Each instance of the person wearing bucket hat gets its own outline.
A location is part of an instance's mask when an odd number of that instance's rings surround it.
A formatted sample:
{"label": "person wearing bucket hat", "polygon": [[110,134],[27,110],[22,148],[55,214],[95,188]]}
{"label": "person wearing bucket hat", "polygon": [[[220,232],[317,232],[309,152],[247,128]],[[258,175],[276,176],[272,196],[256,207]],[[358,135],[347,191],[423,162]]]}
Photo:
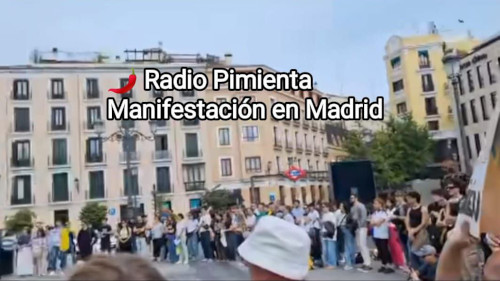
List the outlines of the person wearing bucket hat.
{"label": "person wearing bucket hat", "polygon": [[267,216],[260,219],[254,230],[238,249],[240,255],[249,265],[252,280],[304,280],[309,270],[309,258],[311,243],[310,239],[307,233],[301,228],[284,220],[271,216]]}

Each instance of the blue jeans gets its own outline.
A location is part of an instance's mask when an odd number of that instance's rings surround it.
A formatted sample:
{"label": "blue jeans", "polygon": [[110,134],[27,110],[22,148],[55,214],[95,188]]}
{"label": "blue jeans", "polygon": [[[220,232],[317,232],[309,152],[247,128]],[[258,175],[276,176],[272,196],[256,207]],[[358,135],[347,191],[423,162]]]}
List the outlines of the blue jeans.
{"label": "blue jeans", "polygon": [[59,248],[58,246],[54,246],[49,249],[48,258],[48,270],[51,271],[56,271],[57,269],[57,261],[59,258],[60,253]]}
{"label": "blue jeans", "polygon": [[322,238],[322,248],[324,265],[327,266],[337,266],[337,241],[325,238]]}
{"label": "blue jeans", "polygon": [[409,261],[411,268],[416,269],[417,269],[423,264],[423,260],[419,257],[413,253],[412,248],[412,243],[410,239],[408,239],[407,243],[407,247],[410,259],[409,260]]}
{"label": "blue jeans", "polygon": [[60,268],[62,270],[64,270],[66,268],[67,262],[67,254],[71,252],[68,251],[64,252],[65,251],[59,251]]}
{"label": "blue jeans", "polygon": [[205,231],[200,233],[200,237],[201,243],[202,246],[205,259],[213,259],[214,257],[214,251],[212,247],[211,240],[210,231]]}
{"label": "blue jeans", "polygon": [[346,266],[351,266],[351,267],[355,265],[355,261],[356,249],[355,238],[351,231],[346,227],[345,226],[341,226],[341,230],[343,234],[344,244],[344,254]]}
{"label": "blue jeans", "polygon": [[169,259],[171,263],[176,263],[179,259],[179,258],[176,251],[176,246],[174,242],[175,238],[175,235],[167,235],[167,241],[168,253]]}
{"label": "blue jeans", "polygon": [[199,250],[198,241],[198,234],[196,233],[192,233],[187,239],[187,246],[190,258],[194,260],[198,258],[198,248]]}
{"label": "blue jeans", "polygon": [[145,237],[136,237],[135,241],[136,247],[136,254],[137,252],[140,256],[147,257],[149,253],[149,248],[147,244],[146,239]]}

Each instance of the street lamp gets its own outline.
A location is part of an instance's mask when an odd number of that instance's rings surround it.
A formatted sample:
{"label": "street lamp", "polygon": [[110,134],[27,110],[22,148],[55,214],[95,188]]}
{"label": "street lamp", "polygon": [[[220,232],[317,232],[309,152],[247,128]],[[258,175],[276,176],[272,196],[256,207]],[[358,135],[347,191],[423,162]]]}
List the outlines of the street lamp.
{"label": "street lamp", "polygon": [[100,120],[94,121],[94,128],[98,136],[102,142],[109,141],[124,141],[124,148],[126,156],[126,161],[125,190],[128,191],[127,197],[128,218],[130,219],[136,217],[137,205],[137,196],[131,189],[132,176],[131,169],[131,158],[132,154],[131,145],[132,140],[136,139],[143,140],[154,141],[157,127],[155,121],[151,120],[149,123],[151,135],[149,136],[142,133],[129,125],[124,126],[120,125],[117,131],[114,132],[108,136],[103,136],[105,133],[104,121]]}
{"label": "street lamp", "polygon": [[461,53],[456,49],[451,50],[445,50],[445,53],[442,59],[444,66],[445,71],[451,83],[453,92],[453,106],[458,128],[459,137],[457,142],[459,150],[461,166],[463,171],[464,169],[467,174],[470,174],[471,170],[469,163],[466,159],[469,159],[468,150],[464,148],[466,142],[463,121],[462,114],[460,114],[459,100],[460,90],[459,84],[460,70],[460,61],[462,57]]}

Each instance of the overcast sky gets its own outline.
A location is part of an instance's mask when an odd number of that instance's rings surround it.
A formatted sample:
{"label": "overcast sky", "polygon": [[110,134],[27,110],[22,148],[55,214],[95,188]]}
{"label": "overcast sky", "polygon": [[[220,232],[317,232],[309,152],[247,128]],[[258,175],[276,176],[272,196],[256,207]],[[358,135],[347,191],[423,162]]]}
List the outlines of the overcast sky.
{"label": "overcast sky", "polygon": [[[240,64],[265,64],[282,72],[294,68],[312,73],[321,90],[330,93],[374,97],[378,95],[387,96],[387,84],[383,59],[385,42],[392,35],[421,34],[425,32],[427,22],[434,21],[444,35],[465,34],[469,28],[478,38],[486,38],[500,31],[500,0],[426,0],[410,1],[392,0],[368,1],[344,0],[340,1],[240,0],[208,1],[129,0],[43,1],[0,0],[0,35],[1,41],[0,65],[24,64],[28,62],[30,53],[33,49],[50,50],[53,46],[65,51],[102,51],[112,54],[120,54],[125,48],[142,48],[157,47],[160,40],[167,52],[212,54],[221,55],[230,51],[234,56],[233,62]],[[464,20],[463,24],[458,23],[458,19]]]}

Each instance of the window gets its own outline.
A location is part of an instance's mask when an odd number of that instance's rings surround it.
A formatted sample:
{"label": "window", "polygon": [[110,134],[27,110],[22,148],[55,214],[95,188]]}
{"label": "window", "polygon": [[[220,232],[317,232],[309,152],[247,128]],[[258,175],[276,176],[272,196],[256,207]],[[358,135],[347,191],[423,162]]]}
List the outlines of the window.
{"label": "window", "polygon": [[429,121],[427,122],[427,126],[429,131],[438,131],[439,129],[439,121],[435,120],[437,121]]}
{"label": "window", "polygon": [[166,135],[156,135],[155,138],[155,151],[168,151],[168,136]]}
{"label": "window", "polygon": [[189,200],[190,204],[190,209],[197,209],[201,208],[201,199],[197,198],[194,198]]}
{"label": "window", "polygon": [[61,202],[68,201],[70,200],[69,196],[68,177],[68,173],[55,173],[54,175],[53,173],[52,194],[52,201],[55,202]]}
{"label": "window", "polygon": [[98,99],[99,97],[99,91],[98,84],[98,80],[94,78],[87,78],[86,83],[86,94],[87,99]]}
{"label": "window", "polygon": [[487,71],[489,79],[489,83],[492,84],[496,83],[496,77],[494,73],[492,72],[491,67],[491,63],[493,62],[489,61],[487,63]]}
{"label": "window", "polygon": [[30,140],[17,140],[12,143],[12,165],[15,167],[29,167],[31,164],[30,143]]}
{"label": "window", "polygon": [[248,103],[252,103],[256,101],[256,100],[255,96],[242,96],[241,99],[241,101],[245,101],[243,100],[248,99]]}
{"label": "window", "polygon": [[307,159],[307,168],[308,170],[312,170],[313,168],[311,164],[310,159]]}
{"label": "window", "polygon": [[467,114],[466,105],[467,104],[463,103],[460,105],[460,109],[462,117],[463,125],[466,126],[468,125],[468,121]]}
{"label": "window", "polygon": [[96,106],[94,107],[87,107],[87,129],[91,130],[94,129],[95,122],[101,120],[101,118],[100,107]]}
{"label": "window", "polygon": [[316,163],[316,171],[319,171],[319,160],[317,160]]}
{"label": "window", "polygon": [[429,68],[430,66],[429,54],[427,50],[421,50],[423,51],[418,51],[419,67],[422,68]]}
{"label": "window", "polygon": [[127,169],[123,169],[123,174],[124,194],[125,196],[134,195],[139,195],[138,172],[137,168],[131,168],[130,171],[130,178],[126,178],[128,177],[127,173]]}
{"label": "window", "polygon": [[492,106],[492,108],[495,108],[497,99],[496,98],[496,92],[491,92],[493,93],[490,93],[491,102]]}
{"label": "window", "polygon": [[170,174],[169,167],[157,167],[156,170],[156,185],[157,183],[156,189],[158,193],[171,193],[170,176]]}
{"label": "window", "polygon": [[183,125],[186,126],[198,126],[200,123],[199,119],[195,119],[191,120],[183,119]]}
{"label": "window", "polygon": [[469,136],[467,136],[466,139],[467,148],[469,159],[473,158],[472,157],[472,152],[470,140]]}
{"label": "window", "polygon": [[481,66],[477,66],[476,68],[477,76],[478,80],[479,88],[483,88],[484,86],[484,82],[483,77],[481,71]]}
{"label": "window", "polygon": [[[127,78],[121,78],[120,81],[120,88],[122,88],[128,84],[129,79]],[[130,91],[122,94],[122,98],[132,98],[133,94],[133,90],[131,89]]]}
{"label": "window", "polygon": [[186,148],[186,157],[200,157],[201,155],[201,153],[198,148],[198,137],[196,133],[187,133],[185,134]]}
{"label": "window", "polygon": [[431,74],[425,74],[421,76],[422,84],[422,88],[424,92],[430,92],[434,91],[434,86],[432,76]]}
{"label": "window", "polygon": [[192,90],[184,90],[186,91],[181,91],[181,97],[195,97],[195,92]]}
{"label": "window", "polygon": [[51,98],[54,99],[63,99],[65,98],[64,87],[63,79],[51,79]]}
{"label": "window", "polygon": [[258,140],[259,136],[259,130],[257,126],[243,126],[242,130],[243,136],[243,140],[249,142],[253,142]]}
{"label": "window", "polygon": [[35,203],[32,200],[31,179],[31,175],[21,175],[13,177],[12,182],[11,205],[22,205]]}
{"label": "window", "polygon": [[393,92],[395,92],[395,93],[403,90],[404,88],[404,86],[403,79],[400,79],[400,80],[393,82],[392,83]]}
{"label": "window", "polygon": [[96,199],[105,198],[105,192],[104,175],[104,171],[90,171],[89,174],[89,198],[92,199]]}
{"label": "window", "polygon": [[301,148],[302,144],[300,142],[299,137],[299,133],[297,132],[295,132],[295,138],[296,146],[300,148]]}
{"label": "window", "polygon": [[219,146],[229,146],[231,141],[230,140],[230,129],[228,128],[219,128],[218,131]]}
{"label": "window", "polygon": [[53,107],[51,110],[51,130],[54,131],[66,130],[65,107]]}
{"label": "window", "polygon": [[134,128],[135,126],[135,120],[129,119],[128,120],[122,119],[121,122],[121,127],[124,128]]}
{"label": "window", "polygon": [[483,120],[489,120],[489,115],[487,107],[486,97],[481,95],[480,100],[482,112]]}
{"label": "window", "polygon": [[215,102],[219,104],[227,102],[227,98],[219,97],[217,98],[216,98]]}
{"label": "window", "polygon": [[31,128],[30,123],[30,109],[28,108],[14,108],[14,131],[17,132],[29,132]]}
{"label": "window", "polygon": [[461,76],[458,76],[457,78],[458,86],[459,94],[462,95],[465,93],[463,89],[463,81]]}
{"label": "window", "polygon": [[52,165],[64,165],[68,164],[67,146],[67,142],[66,139],[53,139],[52,142]]}
{"label": "window", "polygon": [[298,157],[297,162],[298,167],[302,168],[302,165],[300,157],[299,159]]}
{"label": "window", "polygon": [[407,107],[405,102],[401,102],[403,103],[400,103],[396,105],[397,113],[398,114],[405,114],[407,111]]}
{"label": "window", "polygon": [[247,172],[249,172],[256,173],[261,172],[261,158],[259,157],[246,157],[245,160],[245,167]]}
{"label": "window", "polygon": [[287,161],[289,167],[293,165],[294,163],[294,158],[293,157],[289,157],[288,156]]}
{"label": "window", "polygon": [[281,171],[281,164],[280,162],[281,160],[279,156],[276,156],[276,164],[278,173],[282,172]]}
{"label": "window", "polygon": [[437,115],[438,113],[438,109],[436,103],[436,101],[434,97],[430,97],[432,98],[426,98],[425,101],[426,114],[429,116],[430,115]]}
{"label": "window", "polygon": [[153,89],[152,94],[154,98],[159,98],[163,97],[163,92],[164,91],[160,90]]}
{"label": "window", "polygon": [[205,165],[203,164],[185,164],[187,165],[183,165],[183,178],[186,191],[204,190],[205,186]]}
{"label": "window", "polygon": [[102,142],[103,141],[99,138],[88,138],[86,141],[86,159],[87,163],[99,163],[103,161]]}
{"label": "window", "polygon": [[392,69],[396,69],[400,68],[401,64],[401,59],[400,57],[396,57],[392,59],[390,60],[392,61],[390,61]]}
{"label": "window", "polygon": [[481,150],[481,146],[480,135],[478,134],[474,134],[474,138],[476,149],[477,156],[479,156]]}
{"label": "window", "polygon": [[136,152],[137,140],[135,137],[130,137],[126,138],[123,138],[122,141],[122,150],[124,153],[128,151],[135,152]]}
{"label": "window", "polygon": [[474,83],[473,81],[472,74],[471,70],[468,70],[467,72],[467,76],[468,88],[470,93],[474,91]]}
{"label": "window", "polygon": [[229,158],[223,158],[221,159],[220,160],[221,177],[227,177],[232,176],[232,170],[231,159]]}
{"label": "window", "polygon": [[284,131],[284,135],[287,149],[288,147],[292,147],[292,145],[289,139],[288,135],[288,131],[286,128]]}
{"label": "window", "polygon": [[13,99],[16,100],[29,100],[30,98],[29,85],[29,81],[25,79],[15,79],[13,83]]}
{"label": "window", "polygon": [[475,100],[471,100],[470,103],[471,110],[472,120],[473,123],[477,123],[478,121],[477,115],[476,112],[475,104]]}

